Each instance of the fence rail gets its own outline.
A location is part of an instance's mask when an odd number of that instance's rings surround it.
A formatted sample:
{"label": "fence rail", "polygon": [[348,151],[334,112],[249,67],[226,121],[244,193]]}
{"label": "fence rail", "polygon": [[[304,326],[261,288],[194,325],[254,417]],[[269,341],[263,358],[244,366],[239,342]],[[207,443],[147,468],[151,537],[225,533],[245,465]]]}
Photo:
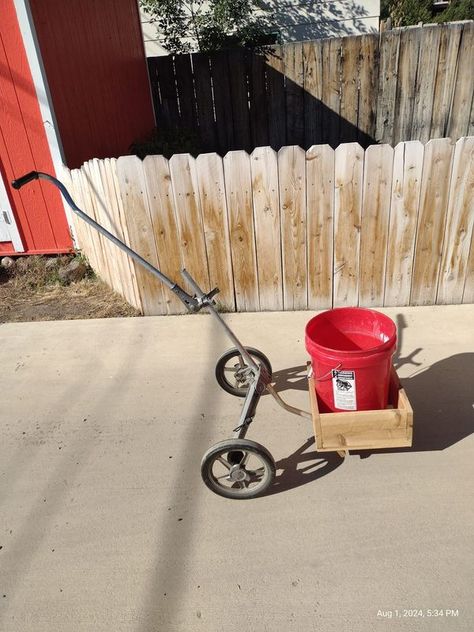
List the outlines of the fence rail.
{"label": "fence rail", "polygon": [[277,149],[286,145],[298,145],[308,148],[311,144],[327,143],[333,147],[341,143],[356,141],[365,147],[378,142],[394,145],[401,141],[419,140],[425,143],[431,138],[450,137],[454,140],[474,133],[474,74],[471,67],[474,54],[474,22],[396,29],[382,33],[286,44],[257,52],[239,50],[210,54],[195,54],[149,58],[149,70],[158,129],[194,130],[198,136],[199,151],[216,151],[222,155],[231,150],[243,149],[250,152],[254,147],[267,145]]}
{"label": "fence rail", "polygon": [[[283,147],[278,153],[268,147],[257,148],[249,155],[243,151],[229,152],[223,159],[215,153],[193,157],[188,154],[174,155],[169,161],[161,156],[148,156],[143,162],[135,156],[89,161],[80,169],[65,173],[77,202],[92,216],[173,279],[180,280],[179,269],[185,266],[205,290],[216,285],[222,290],[218,297],[222,309],[242,311],[315,309],[348,305],[375,306],[424,305],[474,302],[474,137],[463,137],[455,145],[448,139],[403,142],[394,147],[376,144],[365,150],[357,143],[341,144],[335,151],[329,145],[313,146],[306,152],[298,146]],[[182,313],[182,305],[158,281],[78,219],[76,227],[80,246],[99,275],[146,315]]]}

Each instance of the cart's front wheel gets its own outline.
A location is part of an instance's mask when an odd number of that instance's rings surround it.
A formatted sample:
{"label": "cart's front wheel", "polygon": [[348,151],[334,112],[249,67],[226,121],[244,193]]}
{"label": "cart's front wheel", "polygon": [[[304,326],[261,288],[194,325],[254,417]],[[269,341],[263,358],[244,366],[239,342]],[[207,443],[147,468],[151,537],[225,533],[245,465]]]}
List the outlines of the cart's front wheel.
{"label": "cart's front wheel", "polygon": [[[244,360],[238,349],[234,348],[227,351],[221,356],[216,365],[215,373],[217,381],[222,388],[227,392],[238,397],[245,397],[251,382],[251,370]],[[262,363],[271,377],[272,373],[272,369],[269,359],[260,351],[250,347],[244,347],[250,356],[255,360],[257,364]]]}
{"label": "cart's front wheel", "polygon": [[207,487],[220,496],[232,499],[250,499],[262,494],[273,482],[275,475],[275,462],[269,451],[263,446],[253,441],[245,439],[229,439],[220,442],[211,447],[203,456],[201,464],[201,472],[202,478]]}

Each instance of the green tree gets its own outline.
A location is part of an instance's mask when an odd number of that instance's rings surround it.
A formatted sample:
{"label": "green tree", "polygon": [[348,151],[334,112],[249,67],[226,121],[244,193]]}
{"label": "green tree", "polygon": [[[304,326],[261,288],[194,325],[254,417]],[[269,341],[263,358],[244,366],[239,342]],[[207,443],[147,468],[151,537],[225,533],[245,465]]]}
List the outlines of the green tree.
{"label": "green tree", "polygon": [[433,4],[431,0],[381,0],[381,15],[382,19],[392,18],[393,26],[406,26],[416,24],[420,22],[445,22],[474,19],[474,0],[452,0],[448,8],[438,14],[433,9]]}
{"label": "green tree", "polygon": [[411,25],[433,21],[432,0],[382,0],[381,7],[381,17],[385,19],[391,16],[392,20],[392,24],[394,27]]}
{"label": "green tree", "polygon": [[236,46],[249,46],[270,43],[268,32],[269,19],[256,18],[254,14],[256,9],[255,3],[251,0],[140,0],[140,5],[156,24],[165,46],[172,53],[181,53],[196,49],[205,52]]}
{"label": "green tree", "polygon": [[474,19],[474,0],[453,0],[448,8],[443,11],[436,19],[437,22],[444,22]]}

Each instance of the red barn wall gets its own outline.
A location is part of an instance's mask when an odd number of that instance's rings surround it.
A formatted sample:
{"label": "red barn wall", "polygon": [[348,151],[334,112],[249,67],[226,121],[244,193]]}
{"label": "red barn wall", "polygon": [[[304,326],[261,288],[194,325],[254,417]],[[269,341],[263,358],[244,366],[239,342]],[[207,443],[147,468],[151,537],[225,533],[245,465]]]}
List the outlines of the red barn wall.
{"label": "red barn wall", "polygon": [[[32,170],[46,171],[54,174],[54,168],[34,85],[17,19],[13,0],[0,0],[0,176],[4,181],[11,207],[26,253],[32,254],[41,253],[67,252],[72,249],[71,238],[59,192],[49,185],[39,182],[35,182],[17,192],[9,185],[12,179]],[[4,242],[0,248],[0,254],[15,254],[11,242]]]}
{"label": "red barn wall", "polygon": [[70,168],[77,168],[85,161],[92,158],[114,157],[128,153],[131,143],[147,134],[155,126],[138,9],[137,0],[30,0],[30,5],[66,162]]}

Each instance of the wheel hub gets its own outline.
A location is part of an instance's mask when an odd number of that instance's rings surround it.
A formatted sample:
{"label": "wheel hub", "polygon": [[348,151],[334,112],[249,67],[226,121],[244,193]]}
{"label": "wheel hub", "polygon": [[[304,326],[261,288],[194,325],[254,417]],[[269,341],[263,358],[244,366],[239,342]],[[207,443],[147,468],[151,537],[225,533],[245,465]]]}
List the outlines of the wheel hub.
{"label": "wheel hub", "polygon": [[245,469],[240,466],[241,465],[236,464],[231,467],[229,474],[229,479],[234,482],[242,482],[249,479],[249,476]]}
{"label": "wheel hub", "polygon": [[247,386],[250,380],[250,371],[248,367],[244,367],[242,368],[237,368],[235,373],[235,377],[236,381],[240,386]]}

